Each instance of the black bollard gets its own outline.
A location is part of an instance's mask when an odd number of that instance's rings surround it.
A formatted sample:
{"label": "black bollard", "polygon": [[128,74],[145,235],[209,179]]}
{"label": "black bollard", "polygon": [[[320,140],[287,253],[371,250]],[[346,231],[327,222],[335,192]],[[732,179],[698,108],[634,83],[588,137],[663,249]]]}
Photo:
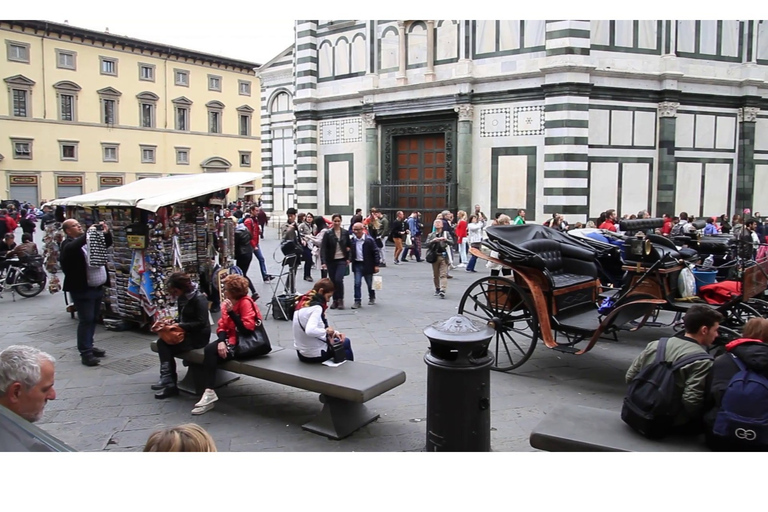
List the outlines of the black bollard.
{"label": "black bollard", "polygon": [[424,359],[428,367],[427,396],[427,430],[426,451],[468,451],[473,452],[490,451],[490,368],[494,359],[487,347],[495,331],[491,327],[459,315],[433,324],[423,330],[430,341],[430,347]]}

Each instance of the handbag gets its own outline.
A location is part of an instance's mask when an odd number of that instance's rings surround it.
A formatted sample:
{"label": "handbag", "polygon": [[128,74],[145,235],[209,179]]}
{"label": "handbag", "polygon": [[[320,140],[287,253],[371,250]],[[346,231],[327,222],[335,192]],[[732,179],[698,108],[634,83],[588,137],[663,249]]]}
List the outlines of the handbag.
{"label": "handbag", "polygon": [[413,246],[412,245],[412,237],[410,233],[406,234],[404,245],[407,247]]}
{"label": "handbag", "polygon": [[158,328],[154,327],[158,324],[155,324],[152,329],[156,332],[161,340],[170,345],[177,345],[184,341],[185,337],[185,331],[177,324],[170,324],[172,325],[164,324]]}
{"label": "handbag", "polygon": [[244,332],[237,330],[237,343],[234,348],[234,355],[235,359],[246,359],[266,355],[271,351],[271,345],[262,322],[260,320],[254,330]]}
{"label": "handbag", "polygon": [[374,275],[372,281],[372,289],[376,291],[378,291],[382,290],[383,284],[383,277],[379,275]]}
{"label": "handbag", "polygon": [[349,263],[345,265],[345,269],[344,276],[348,276],[350,275],[350,271],[351,263]]}

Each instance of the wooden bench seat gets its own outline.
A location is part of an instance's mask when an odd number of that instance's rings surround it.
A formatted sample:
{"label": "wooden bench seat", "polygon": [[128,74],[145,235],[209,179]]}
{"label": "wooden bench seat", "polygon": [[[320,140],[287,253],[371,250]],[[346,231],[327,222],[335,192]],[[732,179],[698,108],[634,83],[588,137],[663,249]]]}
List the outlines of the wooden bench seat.
{"label": "wooden bench seat", "polygon": [[[318,393],[324,406],[320,414],[301,428],[335,439],[346,437],[358,429],[377,419],[380,415],[369,412],[364,403],[404,383],[406,379],[404,371],[349,360],[338,367],[304,363],[299,360],[295,351],[273,346],[273,351],[265,356],[245,361],[229,361],[220,365],[216,388],[232,381],[231,374],[244,375]],[[203,392],[202,375],[203,349],[197,349],[176,355],[189,366],[186,377],[178,384],[181,390],[199,395]],[[157,342],[151,342],[151,349],[157,353]]]}
{"label": "wooden bench seat", "polygon": [[647,439],[634,431],[622,421],[619,412],[576,405],[563,405],[552,410],[533,430],[530,435],[530,445],[536,449],[554,452],[601,452],[605,451],[642,452],[689,452],[708,451],[702,436],[686,436],[674,435],[658,440]]}

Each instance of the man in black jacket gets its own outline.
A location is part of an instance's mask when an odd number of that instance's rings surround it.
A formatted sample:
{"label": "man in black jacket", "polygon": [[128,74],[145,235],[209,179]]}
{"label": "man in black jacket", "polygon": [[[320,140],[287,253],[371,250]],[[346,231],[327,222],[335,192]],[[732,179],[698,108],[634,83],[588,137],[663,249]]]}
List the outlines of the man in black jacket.
{"label": "man in black jacket", "polygon": [[[86,234],[78,221],[74,219],[68,219],[61,225],[67,237],[61,244],[60,264],[65,275],[63,286],[63,290],[70,293],[77,311],[79,322],[77,330],[77,346],[81,356],[81,363],[87,366],[95,366],[99,364],[98,357],[104,357],[105,351],[93,346],[93,338],[103,296],[103,285],[108,283],[108,275],[106,266],[98,267],[89,267],[86,258]],[[99,226],[104,231],[106,247],[110,247],[112,243],[112,236],[106,224],[102,222]],[[95,230],[96,226],[88,228]]]}
{"label": "man in black jacket", "polygon": [[372,280],[373,274],[379,272],[379,254],[378,249],[374,241],[370,236],[366,236],[363,224],[358,222],[353,225],[353,231],[354,235],[351,239],[350,256],[350,260],[353,266],[352,269],[354,273],[354,304],[351,309],[357,309],[361,307],[361,286],[364,277],[368,289],[369,299],[368,305],[375,305],[375,292],[372,287]]}

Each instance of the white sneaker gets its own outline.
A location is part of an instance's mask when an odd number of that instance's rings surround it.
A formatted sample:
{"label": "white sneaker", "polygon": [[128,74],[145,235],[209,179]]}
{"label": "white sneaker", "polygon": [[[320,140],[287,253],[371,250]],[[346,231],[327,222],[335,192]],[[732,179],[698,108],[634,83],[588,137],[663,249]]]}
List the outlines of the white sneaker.
{"label": "white sneaker", "polygon": [[209,411],[214,408],[215,404],[216,403],[210,403],[210,404],[203,406],[199,407],[195,407],[191,412],[192,415],[201,415]]}
{"label": "white sneaker", "polygon": [[198,401],[195,405],[196,408],[200,408],[205,407],[212,404],[218,400],[217,394],[212,390],[206,390],[203,395],[199,402]]}

